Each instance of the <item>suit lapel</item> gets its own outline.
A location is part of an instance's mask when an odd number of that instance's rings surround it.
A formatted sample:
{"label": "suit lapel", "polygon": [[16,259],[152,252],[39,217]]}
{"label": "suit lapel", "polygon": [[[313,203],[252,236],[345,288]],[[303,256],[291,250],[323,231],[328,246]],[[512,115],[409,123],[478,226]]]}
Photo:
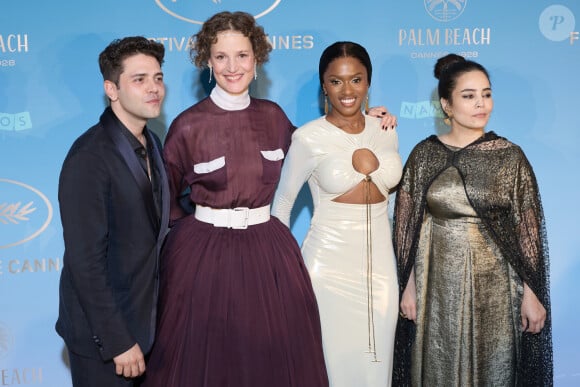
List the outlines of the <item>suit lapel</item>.
{"label": "suit lapel", "polygon": [[135,180],[140,191],[143,196],[150,219],[153,225],[157,225],[156,214],[154,199],[149,179],[141,166],[137,157],[129,142],[122,133],[118,122],[113,116],[114,113],[108,107],[101,117],[101,120],[105,129],[113,141],[119,153],[125,162]]}

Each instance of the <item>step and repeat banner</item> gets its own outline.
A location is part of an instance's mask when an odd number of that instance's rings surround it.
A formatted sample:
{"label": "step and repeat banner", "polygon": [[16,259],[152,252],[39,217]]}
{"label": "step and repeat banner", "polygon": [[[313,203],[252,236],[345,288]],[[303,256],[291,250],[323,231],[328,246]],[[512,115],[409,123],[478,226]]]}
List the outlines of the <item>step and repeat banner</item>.
{"label": "step and repeat banner", "polygon": [[[63,263],[63,244],[57,197],[57,181],[63,159],[74,139],[96,122],[106,103],[97,62],[98,53],[114,38],[140,34],[165,44],[166,54],[164,70],[168,93],[162,115],[150,125],[163,138],[173,117],[208,94],[207,74],[194,68],[189,59],[190,37],[210,15],[223,10],[241,10],[253,14],[265,29],[274,49],[269,63],[259,69],[258,78],[252,85],[252,95],[273,100],[280,104],[296,126],[321,115],[321,94],[317,72],[319,55],[326,46],[338,40],[352,40],[365,46],[371,55],[374,69],[370,97],[371,105],[384,105],[399,118],[400,151],[404,160],[418,140],[445,130],[438,107],[433,66],[438,57],[453,51],[483,64],[491,74],[496,107],[488,127],[522,146],[537,173],[546,214],[551,258],[551,279],[554,331],[555,385],[580,386],[580,309],[577,302],[580,292],[580,246],[578,197],[580,190],[580,2],[576,0],[545,1],[455,0],[371,0],[354,2],[349,0],[320,1],[300,0],[102,0],[98,1],[34,0],[2,0],[0,10],[0,386],[38,385],[56,387],[71,386],[65,346],[54,330],[58,306],[58,282]],[[304,238],[312,209],[307,188],[302,191],[294,216],[293,233],[300,242]]]}

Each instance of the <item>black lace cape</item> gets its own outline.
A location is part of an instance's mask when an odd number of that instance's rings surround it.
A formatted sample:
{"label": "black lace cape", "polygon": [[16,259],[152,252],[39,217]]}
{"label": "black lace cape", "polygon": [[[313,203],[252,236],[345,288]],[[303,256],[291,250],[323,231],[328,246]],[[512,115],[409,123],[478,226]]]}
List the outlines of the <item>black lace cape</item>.
{"label": "black lace cape", "polygon": [[[553,384],[553,365],[548,266],[549,262],[545,223],[537,182],[531,166],[520,147],[490,131],[481,138],[459,151],[451,151],[433,135],[416,145],[406,163],[396,199],[393,238],[398,267],[399,284],[401,294],[406,286],[414,263],[426,206],[426,192],[436,177],[450,166],[456,166],[463,181],[469,202],[482,220],[489,234],[509,263],[534,292],[545,307],[548,316],[543,330],[537,335],[523,333],[516,375],[517,384],[524,386],[549,386]],[[414,323],[399,317],[395,342],[393,386],[410,386],[410,351],[414,336]]]}

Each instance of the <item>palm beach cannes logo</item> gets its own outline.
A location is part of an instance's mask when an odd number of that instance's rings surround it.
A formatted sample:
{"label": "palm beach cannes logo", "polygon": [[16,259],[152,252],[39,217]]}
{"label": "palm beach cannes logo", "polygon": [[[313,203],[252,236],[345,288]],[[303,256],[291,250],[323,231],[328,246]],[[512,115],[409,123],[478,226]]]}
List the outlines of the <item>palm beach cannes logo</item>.
{"label": "palm beach cannes logo", "polygon": [[[195,24],[201,24],[214,14],[218,12],[230,10],[232,1],[230,0],[155,0],[155,3],[166,13],[180,20]],[[282,0],[256,0],[245,4],[243,11],[252,14],[257,19],[269,13],[277,7]]]}
{"label": "palm beach cannes logo", "polygon": [[0,178],[0,249],[15,246],[29,241],[35,238],[45,231],[52,219],[53,215],[53,209],[51,204],[47,197],[37,189],[21,182]]}
{"label": "palm beach cannes logo", "polygon": [[425,8],[429,14],[432,18],[438,21],[445,22],[451,21],[457,19],[463,12],[467,4],[467,0],[424,0]]}

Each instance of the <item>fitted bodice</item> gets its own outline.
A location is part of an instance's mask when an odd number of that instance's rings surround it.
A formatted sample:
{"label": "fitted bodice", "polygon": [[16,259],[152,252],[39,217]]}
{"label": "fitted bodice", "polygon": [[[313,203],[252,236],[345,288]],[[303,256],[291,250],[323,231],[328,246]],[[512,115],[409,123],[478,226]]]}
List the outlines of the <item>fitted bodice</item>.
{"label": "fitted bodice", "polygon": [[440,174],[432,183],[427,192],[427,204],[430,214],[436,218],[443,219],[455,219],[465,217],[474,217],[478,216],[468,200],[463,183],[459,174],[455,167],[449,167]]}
{"label": "fitted bodice", "polygon": [[190,188],[189,198],[193,203],[216,208],[229,208],[242,207],[257,208],[271,203],[279,179],[282,163],[289,145],[291,134],[294,128],[279,106],[270,101],[253,99],[248,107],[242,110],[230,111],[219,108],[210,98],[206,98],[178,116],[170,127],[164,150],[172,199],[171,210],[173,220],[184,215],[179,203],[179,199],[185,189]]}
{"label": "fitted bodice", "polygon": [[303,184],[307,181],[312,195],[315,210],[321,202],[333,200],[351,189],[363,180],[366,176],[353,168],[352,157],[354,152],[359,149],[368,149],[377,157],[379,164],[378,168],[369,174],[373,182],[384,196],[388,196],[389,190],[397,184],[401,176],[402,164],[398,151],[398,140],[396,130],[381,130],[379,118],[365,116],[365,129],[359,134],[349,134],[330,123],[323,116],[297,129],[292,137],[292,143],[283,170],[281,180],[274,203],[273,213],[288,225],[292,205]]}
{"label": "fitted bodice", "polygon": [[387,132],[380,129],[376,118],[368,117],[365,128],[360,134],[350,134],[338,128],[322,118],[315,123],[321,125],[308,133],[304,130],[299,130],[296,136],[296,141],[302,141],[301,136],[310,143],[312,156],[319,161],[308,180],[311,190],[317,190],[321,200],[331,200],[351,189],[364,179],[365,175],[354,169],[352,162],[352,157],[355,151],[362,149],[370,149],[379,160],[379,168],[370,174],[373,178],[382,179],[385,184],[377,184],[382,194],[387,196],[390,188],[395,185],[401,174],[396,172],[396,166],[400,160],[397,151],[397,141],[396,132],[392,131]]}

